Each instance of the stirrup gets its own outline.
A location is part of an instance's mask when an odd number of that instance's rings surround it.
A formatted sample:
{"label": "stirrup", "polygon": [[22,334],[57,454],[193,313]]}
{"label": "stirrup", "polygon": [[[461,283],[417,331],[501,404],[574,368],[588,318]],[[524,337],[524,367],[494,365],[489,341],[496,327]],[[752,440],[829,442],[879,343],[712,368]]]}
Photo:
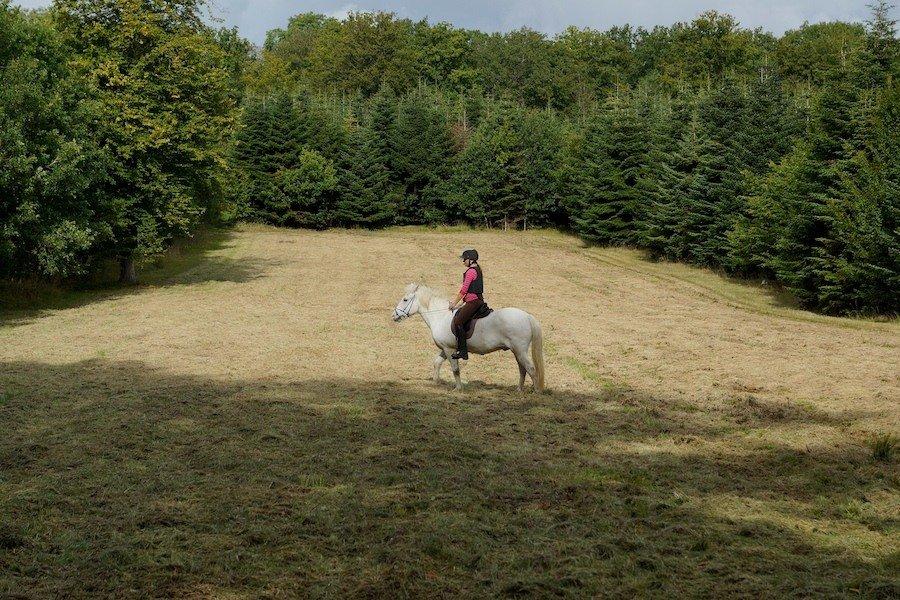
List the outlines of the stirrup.
{"label": "stirrup", "polygon": [[457,360],[461,359],[464,360],[468,360],[468,353],[463,354],[458,351],[455,351],[451,356],[451,358]]}

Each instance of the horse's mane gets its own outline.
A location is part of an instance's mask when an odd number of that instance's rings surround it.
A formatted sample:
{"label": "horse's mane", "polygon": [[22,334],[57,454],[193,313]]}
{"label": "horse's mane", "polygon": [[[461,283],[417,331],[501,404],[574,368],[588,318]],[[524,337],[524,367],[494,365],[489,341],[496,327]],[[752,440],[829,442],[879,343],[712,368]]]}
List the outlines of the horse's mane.
{"label": "horse's mane", "polygon": [[445,306],[450,302],[440,292],[420,283],[416,289],[420,305],[426,310],[430,310],[434,302],[443,302]]}

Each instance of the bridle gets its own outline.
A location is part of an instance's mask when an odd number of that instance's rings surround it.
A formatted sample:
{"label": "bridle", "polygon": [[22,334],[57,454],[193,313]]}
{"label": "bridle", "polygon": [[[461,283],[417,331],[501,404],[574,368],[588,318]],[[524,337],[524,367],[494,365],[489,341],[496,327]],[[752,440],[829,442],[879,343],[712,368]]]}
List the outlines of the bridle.
{"label": "bridle", "polygon": [[[415,290],[409,299],[405,301],[404,305],[402,307],[394,309],[394,316],[400,319],[411,317],[411,310],[413,302],[417,298]],[[438,309],[418,310],[418,314],[426,314],[446,311],[449,309],[444,308]]]}
{"label": "bridle", "polygon": [[404,306],[399,309],[395,307],[394,312],[395,316],[401,318],[406,318],[410,317],[410,312],[412,304],[416,297],[414,292],[406,302]]}

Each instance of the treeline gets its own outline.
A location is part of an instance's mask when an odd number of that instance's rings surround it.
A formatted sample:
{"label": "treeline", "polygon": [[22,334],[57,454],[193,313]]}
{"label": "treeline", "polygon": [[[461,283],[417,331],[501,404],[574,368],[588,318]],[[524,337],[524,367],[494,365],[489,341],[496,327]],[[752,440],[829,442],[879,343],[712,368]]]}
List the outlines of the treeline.
{"label": "treeline", "polygon": [[200,221],[254,220],[310,228],[456,223],[509,228],[554,227],[574,231],[591,243],[645,247],[655,258],[684,261],[778,282],[808,307],[832,313],[895,314],[900,310],[900,86],[900,53],[889,6],[880,2],[865,25],[840,23],[805,25],[780,37],[741,28],[730,16],[706,12],[692,22],[649,30],[620,27],[604,31],[571,28],[553,38],[525,29],[500,35],[401,19],[385,13],[356,13],[341,21],[314,14],[297,15],[285,28],[269,32],[263,49],[254,49],[233,30],[212,30],[199,19],[200,2],[124,0],[66,0],[45,13],[23,13],[0,2],[0,68],[6,83],[0,93],[0,217],[0,275],[68,277],[89,271],[106,258],[119,259],[127,280],[136,259],[159,252],[173,236],[189,233]]}
{"label": "treeline", "polygon": [[340,23],[314,14],[294,17],[286,30],[271,31],[261,57],[254,64],[233,154],[245,217],[280,224],[313,227],[462,222],[491,227],[558,227],[574,231],[593,244],[643,246],[655,257],[687,262],[774,281],[789,289],[804,306],[833,313],[896,313],[900,307],[900,190],[898,44],[887,4],[878,5],[867,27],[839,23],[805,26],[780,38],[739,28],[730,17],[709,12],[691,23],[648,31],[617,28],[606,32],[570,29],[551,41],[531,30],[491,35],[395,19],[385,14],[357,14]]}
{"label": "treeline", "polygon": [[673,94],[686,84],[708,85],[726,78],[750,82],[764,71],[783,81],[806,86],[822,85],[830,72],[868,44],[865,26],[838,22],[805,25],[778,38],[759,29],[744,29],[729,15],[710,11],[689,22],[647,29],[622,26],[603,31],[573,27],[552,38],[527,28],[502,34],[456,28],[449,24],[399,19],[388,13],[354,13],[343,21],[308,12],[291,18],[286,28],[270,31],[248,84],[261,92],[305,82],[319,91],[374,94],[385,84],[400,94],[424,84],[462,94],[478,91],[489,97],[504,98],[530,107],[569,110],[586,107],[620,89],[645,84]]}

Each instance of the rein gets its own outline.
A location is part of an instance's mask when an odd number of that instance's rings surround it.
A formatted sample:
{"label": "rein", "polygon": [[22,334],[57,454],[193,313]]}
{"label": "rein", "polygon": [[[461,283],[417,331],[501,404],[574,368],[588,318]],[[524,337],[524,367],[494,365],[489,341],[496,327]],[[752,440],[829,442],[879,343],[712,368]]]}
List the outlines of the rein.
{"label": "rein", "polygon": [[[410,311],[413,301],[417,297],[413,296],[406,304],[402,309],[395,308],[395,313],[403,318],[408,318],[411,316]],[[448,308],[438,309],[418,310],[417,313],[422,314],[427,314],[439,312],[453,312]]]}

